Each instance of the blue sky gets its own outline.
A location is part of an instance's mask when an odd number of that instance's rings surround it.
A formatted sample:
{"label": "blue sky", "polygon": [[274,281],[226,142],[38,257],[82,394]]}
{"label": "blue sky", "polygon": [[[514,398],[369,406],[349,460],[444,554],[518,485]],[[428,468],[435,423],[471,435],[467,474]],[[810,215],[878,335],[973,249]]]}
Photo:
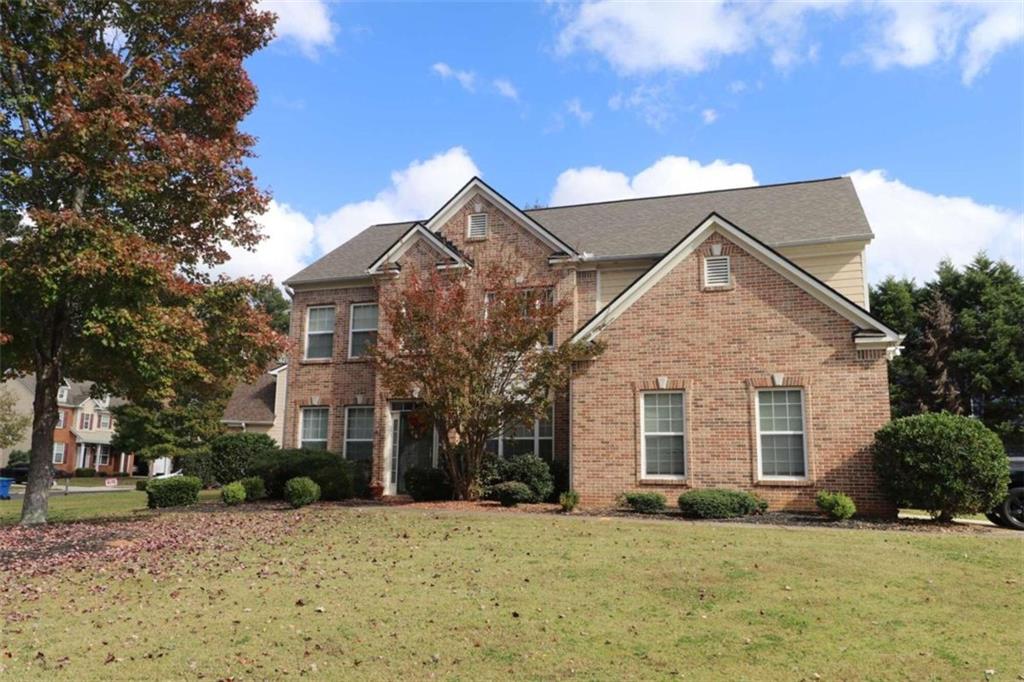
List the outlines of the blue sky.
{"label": "blue sky", "polygon": [[375,4],[269,0],[263,6],[279,15],[278,39],[247,63],[261,100],[243,126],[260,138],[252,167],[275,201],[264,220],[269,239],[253,254],[242,254],[226,269],[236,274],[270,273],[280,280],[370,223],[427,216],[472,174],[477,173],[519,205],[601,200],[852,174],[877,236],[868,256],[872,281],[888,273],[925,278],[943,255],[961,263],[982,247],[1022,267],[1024,221],[1024,5],[804,3],[649,5],[598,2],[581,5],[525,4]]}

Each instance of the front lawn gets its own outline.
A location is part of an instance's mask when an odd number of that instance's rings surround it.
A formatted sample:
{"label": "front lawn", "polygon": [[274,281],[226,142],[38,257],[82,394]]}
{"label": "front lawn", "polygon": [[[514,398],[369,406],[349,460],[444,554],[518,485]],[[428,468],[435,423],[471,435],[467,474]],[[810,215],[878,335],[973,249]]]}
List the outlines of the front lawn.
{"label": "front lawn", "polygon": [[[134,516],[144,512],[148,513],[147,506],[147,497],[144,492],[130,491],[62,494],[59,490],[52,490],[49,497],[50,523],[100,519],[110,517],[123,517]],[[0,524],[10,524],[19,522],[22,506],[22,500],[0,500]],[[200,496],[201,502],[219,499],[219,490],[201,491]]]}
{"label": "front lawn", "polygon": [[[583,679],[986,679],[1014,679],[1021,671],[1019,614],[1024,606],[1019,568],[1023,545],[1018,537],[993,531],[947,534],[853,530],[784,529],[624,519],[323,506],[294,511],[278,506],[246,506],[229,511],[212,503],[186,512],[155,514],[138,522],[98,522],[84,537],[121,534],[106,543],[113,559],[78,557],[52,574],[24,577],[28,570],[8,571],[0,588],[0,669],[18,678],[111,679],[273,679],[304,674],[322,678]],[[36,547],[28,530],[0,527],[0,545]]]}

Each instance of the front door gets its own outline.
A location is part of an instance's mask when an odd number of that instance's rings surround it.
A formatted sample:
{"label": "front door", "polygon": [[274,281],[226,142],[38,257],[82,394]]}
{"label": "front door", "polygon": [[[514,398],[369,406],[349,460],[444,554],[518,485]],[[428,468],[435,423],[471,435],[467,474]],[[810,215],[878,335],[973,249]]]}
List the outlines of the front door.
{"label": "front door", "polygon": [[433,445],[432,430],[418,418],[414,404],[397,402],[392,405],[391,480],[391,487],[393,494],[405,494],[405,473],[410,469],[416,467],[433,467]]}

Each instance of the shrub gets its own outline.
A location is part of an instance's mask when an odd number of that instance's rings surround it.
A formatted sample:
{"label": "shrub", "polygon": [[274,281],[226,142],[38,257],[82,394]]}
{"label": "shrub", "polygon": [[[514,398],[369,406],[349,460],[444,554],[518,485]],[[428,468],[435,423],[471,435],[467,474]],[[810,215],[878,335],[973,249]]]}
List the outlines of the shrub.
{"label": "shrub", "polygon": [[245,499],[248,501],[254,501],[262,499],[266,497],[266,488],[263,479],[258,476],[250,476],[242,479],[239,482],[245,490]]}
{"label": "shrub", "polygon": [[209,448],[204,445],[181,453],[176,458],[178,466],[183,475],[197,477],[204,488],[212,487],[216,482],[212,468],[212,454]]}
{"label": "shrub", "polygon": [[695,518],[729,518],[745,516],[764,512],[767,508],[767,502],[755,495],[746,492],[722,489],[689,490],[678,497],[678,505],[684,516]]}
{"label": "shrub", "polygon": [[276,452],[278,448],[274,440],[266,434],[250,432],[237,432],[220,435],[209,443],[210,456],[209,467],[214,482],[222,485],[238,480],[251,474],[254,461],[267,453]]}
{"label": "shrub", "polygon": [[406,471],[405,478],[405,488],[409,495],[416,501],[423,501],[444,500],[452,498],[452,487],[445,472],[440,469],[429,467],[413,467]]}
{"label": "shrub", "polygon": [[897,506],[924,509],[940,520],[950,521],[954,515],[987,512],[1004,498],[1009,484],[1009,462],[999,437],[977,420],[947,413],[928,413],[894,420],[876,432],[872,449],[880,486]]}
{"label": "shrub", "polygon": [[547,498],[551,501],[559,501],[561,494],[570,490],[569,471],[568,463],[560,460],[553,460],[550,464],[550,469],[553,481],[553,493]]}
{"label": "shrub", "polygon": [[302,476],[289,479],[285,484],[284,489],[284,499],[294,508],[298,508],[313,503],[320,499],[321,493],[321,487],[309,477]]}
{"label": "shrub", "polygon": [[559,497],[559,503],[561,506],[563,512],[571,512],[579,505],[579,494],[574,490],[567,490],[569,491],[562,492]]}
{"label": "shrub", "polygon": [[498,468],[500,479],[504,482],[518,481],[526,485],[531,492],[531,499],[524,502],[540,502],[545,501],[552,495],[554,488],[550,467],[543,459],[533,454],[522,454],[509,457],[499,461]]}
{"label": "shrub", "polygon": [[169,478],[152,480],[147,484],[146,491],[149,508],[157,508],[183,506],[194,504],[198,501],[198,494],[202,486],[201,482],[198,478],[190,476],[178,476]]}
{"label": "shrub", "polygon": [[493,493],[495,497],[503,507],[513,507],[521,503],[531,503],[534,499],[534,492],[524,483],[517,481],[507,481],[496,484],[493,488]]}
{"label": "shrub", "polygon": [[246,501],[246,490],[240,481],[236,481],[223,486],[221,489],[221,497],[223,502],[230,506],[236,505]]}
{"label": "shrub", "polygon": [[666,502],[665,496],[659,493],[653,492],[628,492],[623,495],[626,504],[634,511],[640,513],[656,513],[664,510]]}
{"label": "shrub", "polygon": [[74,474],[75,477],[82,478],[91,478],[96,476],[98,474],[94,468],[76,468]]}
{"label": "shrub", "polygon": [[820,491],[816,497],[816,503],[819,509],[821,510],[834,520],[845,520],[851,518],[856,512],[856,506],[852,499],[848,496],[840,492]]}
{"label": "shrub", "polygon": [[22,450],[14,450],[10,452],[8,459],[8,466],[12,465],[26,463],[30,462],[30,452]]}
{"label": "shrub", "polygon": [[285,483],[291,478],[300,477],[308,477],[319,485],[321,492],[321,500],[340,500],[353,498],[352,466],[339,455],[325,451],[313,450],[282,450],[263,454],[252,463],[252,473],[262,478],[265,484],[267,496],[273,499],[283,499]]}
{"label": "shrub", "polygon": [[135,489],[138,491],[146,491],[149,480],[137,480],[135,483]]}

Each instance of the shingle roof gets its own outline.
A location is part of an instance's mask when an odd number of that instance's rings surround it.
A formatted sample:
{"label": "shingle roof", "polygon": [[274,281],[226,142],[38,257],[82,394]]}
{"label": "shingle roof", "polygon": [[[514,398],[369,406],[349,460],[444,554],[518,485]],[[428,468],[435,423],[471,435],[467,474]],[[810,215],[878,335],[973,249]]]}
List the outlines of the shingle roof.
{"label": "shingle roof", "polygon": [[276,376],[265,372],[252,384],[239,383],[234,389],[226,405],[222,421],[256,423],[273,423],[275,415]]}
{"label": "shingle roof", "polygon": [[[82,381],[78,382],[67,380],[68,391],[67,399],[59,402],[61,405],[70,406],[78,406],[91,396],[91,390],[95,382],[89,381]],[[33,395],[35,391],[36,381],[34,374],[30,374],[16,379]],[[111,408],[126,404],[129,402],[121,398],[112,396],[106,408]]]}
{"label": "shingle roof", "polygon": [[[551,232],[580,251],[602,258],[663,254],[712,212],[716,212],[772,247],[798,244],[872,238],[872,233],[851,180],[846,177],[792,183],[535,209],[524,211]],[[416,221],[371,226],[287,280],[287,285],[364,276],[367,267]]]}

